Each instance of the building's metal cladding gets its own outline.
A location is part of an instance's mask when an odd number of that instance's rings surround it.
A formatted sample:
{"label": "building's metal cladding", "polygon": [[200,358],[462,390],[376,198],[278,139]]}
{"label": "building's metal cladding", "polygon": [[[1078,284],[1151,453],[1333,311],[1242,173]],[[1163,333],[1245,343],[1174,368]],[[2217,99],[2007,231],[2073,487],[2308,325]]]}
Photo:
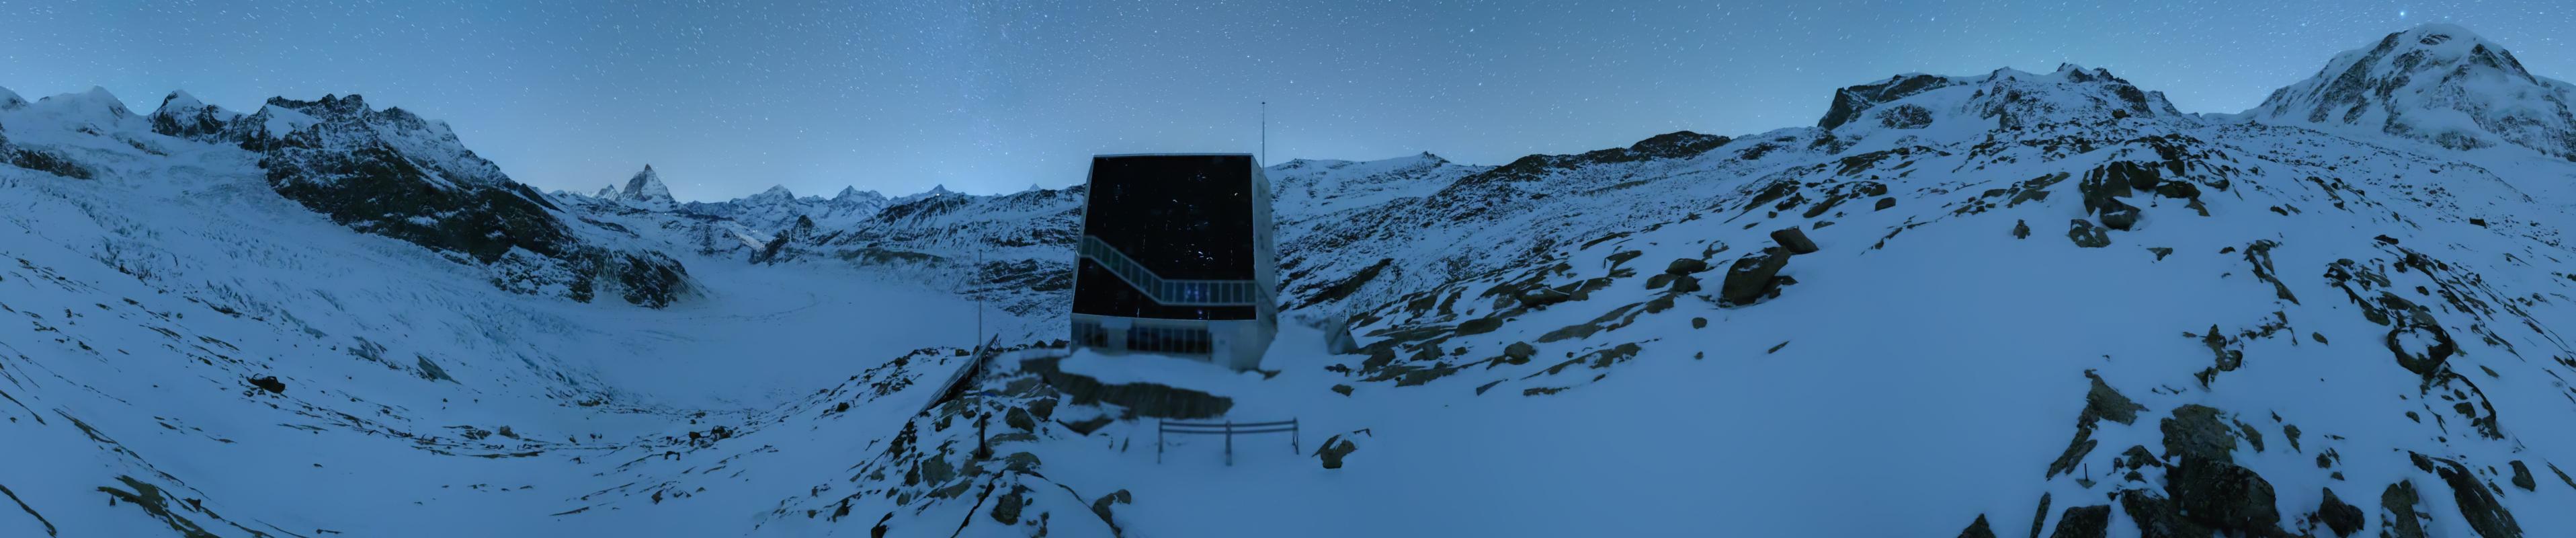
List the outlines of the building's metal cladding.
{"label": "building's metal cladding", "polygon": [[1254,369],[1276,334],[1276,257],[1272,234],[1269,185],[1255,158],[1247,154],[1147,154],[1095,156],[1090,169],[1072,312],[1072,342],[1079,347],[1146,352],[1201,358],[1239,370]]}

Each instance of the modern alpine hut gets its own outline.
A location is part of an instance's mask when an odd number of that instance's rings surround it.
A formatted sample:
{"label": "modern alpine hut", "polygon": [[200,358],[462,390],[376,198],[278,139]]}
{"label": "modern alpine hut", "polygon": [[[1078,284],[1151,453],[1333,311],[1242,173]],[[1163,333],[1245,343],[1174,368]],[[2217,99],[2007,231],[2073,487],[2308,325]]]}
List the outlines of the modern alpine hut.
{"label": "modern alpine hut", "polygon": [[1094,156],[1088,175],[1071,318],[1073,346],[1116,352],[1144,352],[1204,360],[1236,370],[1255,369],[1277,332],[1277,271],[1268,180],[1251,154],[1135,154]]}

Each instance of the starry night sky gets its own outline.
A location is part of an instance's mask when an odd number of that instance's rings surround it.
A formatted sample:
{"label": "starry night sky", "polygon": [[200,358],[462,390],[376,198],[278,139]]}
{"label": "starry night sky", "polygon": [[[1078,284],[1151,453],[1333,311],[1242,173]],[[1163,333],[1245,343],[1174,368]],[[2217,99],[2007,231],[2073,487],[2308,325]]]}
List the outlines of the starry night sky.
{"label": "starry night sky", "polygon": [[519,180],[543,188],[592,192],[653,163],[680,199],[728,199],[782,184],[801,194],[830,194],[846,184],[900,195],[938,185],[978,194],[1079,183],[1090,153],[1257,150],[1259,101],[1270,101],[1270,158],[1378,159],[1427,150],[1464,163],[1499,164],[1528,153],[1568,153],[1621,145],[1673,129],[1737,135],[1815,123],[1837,88],[1907,72],[1977,75],[2003,66],[2046,72],[2062,61],[2107,68],[2191,112],[2242,112],[2276,88],[2314,74],[2330,56],[2422,22],[2457,22],[2514,51],[2535,74],[2576,80],[2575,8],[2556,1],[2459,3],[2366,1],[1976,2],[1213,2],[773,2],[439,1],[329,2],[0,0],[0,84],[30,98],[104,86],[146,113],[172,88],[245,113],[275,94],[305,99],[352,93],[450,122],[466,143]]}

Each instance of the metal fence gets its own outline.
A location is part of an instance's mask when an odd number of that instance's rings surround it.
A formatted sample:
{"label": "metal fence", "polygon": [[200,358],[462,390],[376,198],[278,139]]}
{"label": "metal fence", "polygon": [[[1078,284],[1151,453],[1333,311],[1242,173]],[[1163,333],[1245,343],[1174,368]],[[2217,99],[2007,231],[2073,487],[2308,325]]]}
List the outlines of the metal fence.
{"label": "metal fence", "polygon": [[1292,419],[1283,421],[1250,423],[1237,423],[1230,421],[1218,423],[1198,423],[1158,421],[1157,450],[1157,462],[1161,463],[1166,434],[1198,435],[1223,435],[1225,439],[1225,450],[1226,464],[1230,466],[1232,460],[1233,436],[1240,434],[1291,433],[1292,454],[1302,453],[1299,441],[1298,420]]}

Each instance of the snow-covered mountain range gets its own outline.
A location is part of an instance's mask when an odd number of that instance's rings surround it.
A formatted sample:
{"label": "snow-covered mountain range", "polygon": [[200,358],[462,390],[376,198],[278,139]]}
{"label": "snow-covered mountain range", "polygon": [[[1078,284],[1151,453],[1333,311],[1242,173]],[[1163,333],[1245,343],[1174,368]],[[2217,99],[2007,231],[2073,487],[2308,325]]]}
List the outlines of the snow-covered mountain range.
{"label": "snow-covered mountain range", "polygon": [[[1270,165],[1287,325],[1260,372],[1232,374],[1180,360],[1061,351],[1082,188],[990,195],[766,192],[723,202],[677,202],[651,167],[594,194],[535,192],[473,154],[445,124],[348,97],[273,100],[244,115],[175,92],[142,116],[102,89],[29,101],[0,89],[0,272],[0,346],[0,536],[868,535],[873,536],[1529,535],[1972,536],[2059,536],[2556,536],[2576,533],[2576,387],[2576,245],[2576,174],[2565,83],[2527,73],[2506,49],[2453,25],[2424,25],[2345,54],[2247,112],[2190,114],[2102,68],[1901,76],[1838,89],[1816,125],[1737,135],[1668,132],[1619,148],[1471,166],[1426,153],[1372,161],[1296,160]],[[1295,418],[1297,438],[1162,439],[1160,419],[1259,422]],[[1011,349],[953,398],[943,386],[980,339]],[[1334,354],[1319,327],[1344,324],[1360,349]]]}

